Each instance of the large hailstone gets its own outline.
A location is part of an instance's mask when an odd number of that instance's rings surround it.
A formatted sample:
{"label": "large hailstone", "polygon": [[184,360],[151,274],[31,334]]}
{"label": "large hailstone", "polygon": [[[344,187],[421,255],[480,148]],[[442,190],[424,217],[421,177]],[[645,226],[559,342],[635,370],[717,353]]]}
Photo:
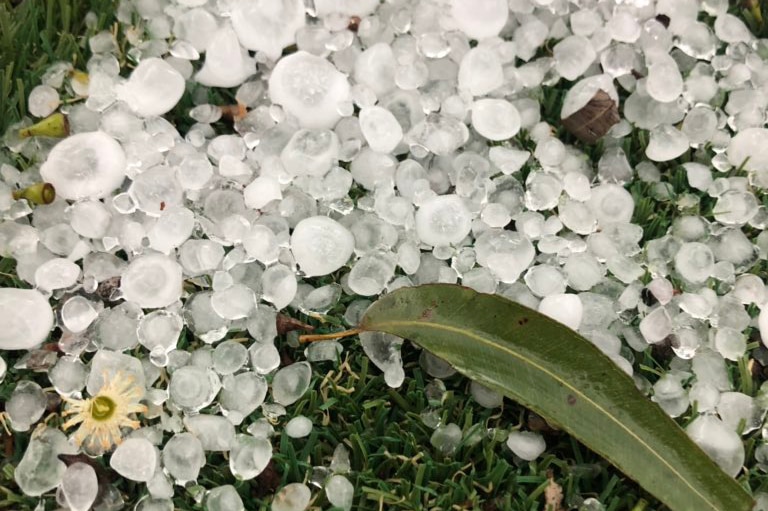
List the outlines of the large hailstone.
{"label": "large hailstone", "polygon": [[0,350],[22,350],[31,349],[42,343],[47,337],[53,326],[54,315],[48,300],[39,292],[34,290],[11,288],[0,288]]}
{"label": "large hailstone", "polygon": [[347,263],[354,250],[354,238],[350,231],[333,219],[323,216],[314,216],[302,220],[297,224],[291,237],[291,250],[300,268],[307,277],[327,275],[337,270]]}
{"label": "large hailstone", "polygon": [[143,117],[160,116],[171,110],[179,101],[185,91],[185,80],[179,71],[163,60],[153,57],[142,60],[139,65],[135,68],[127,82],[117,88],[118,98],[123,101],[138,115]]}
{"label": "large hailstone", "polygon": [[340,72],[327,60],[304,51],[300,51],[279,60],[269,79],[269,94],[272,101],[280,105],[289,113],[297,118],[302,127],[314,129],[332,128],[341,117],[338,111],[340,104],[350,100],[350,86],[346,76]]}
{"label": "large hailstone", "polygon": [[121,186],[125,178],[126,158],[122,146],[108,134],[100,131],[75,134],[61,141],[51,150],[47,159],[40,169],[40,173],[43,180],[53,185],[59,197],[70,200],[95,199],[103,198]]}
{"label": "large hailstone", "polygon": [[305,25],[304,3],[300,0],[238,0],[231,11],[232,24],[240,42],[246,49],[264,52],[272,61],[279,58],[284,48],[296,42],[296,32]]}
{"label": "large hailstone", "polygon": [[255,62],[241,46],[235,31],[229,25],[225,25],[214,33],[206,50],[206,57],[204,65],[195,77],[196,81],[203,85],[214,87],[234,87],[241,84],[256,71]]}
{"label": "large hailstone", "polygon": [[445,246],[458,243],[464,239],[470,232],[472,219],[471,214],[461,198],[454,194],[450,194],[435,197],[423,203],[415,215],[416,231],[421,242],[434,246]]}

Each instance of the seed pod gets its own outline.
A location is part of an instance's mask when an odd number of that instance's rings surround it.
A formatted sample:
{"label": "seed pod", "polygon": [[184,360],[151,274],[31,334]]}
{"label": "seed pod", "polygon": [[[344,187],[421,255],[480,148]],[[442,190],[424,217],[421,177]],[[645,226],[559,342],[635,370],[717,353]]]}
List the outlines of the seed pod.
{"label": "seed pod", "polygon": [[57,138],[62,138],[67,137],[70,133],[69,123],[67,117],[59,111],[45,118],[33,125],[19,130],[19,137],[24,138],[28,138],[38,136]]}
{"label": "seed pod", "polygon": [[40,182],[23,189],[14,191],[12,195],[15,200],[26,199],[28,202],[40,205],[51,204],[55,199],[56,195],[54,186],[49,183]]}

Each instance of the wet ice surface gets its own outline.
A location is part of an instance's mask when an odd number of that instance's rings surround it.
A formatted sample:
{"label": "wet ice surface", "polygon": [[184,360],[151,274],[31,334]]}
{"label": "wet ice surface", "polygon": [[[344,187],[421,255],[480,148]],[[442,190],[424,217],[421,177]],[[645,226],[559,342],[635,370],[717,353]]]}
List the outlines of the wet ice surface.
{"label": "wet ice surface", "polygon": [[[45,364],[53,391],[21,376],[5,407],[11,429],[33,431],[46,415],[48,391],[73,399],[92,396],[110,380],[129,377],[148,407],[140,428],[111,453],[109,468],[148,487],[141,509],[169,509],[180,484],[195,484],[209,452],[226,453],[233,476],[252,480],[268,467],[276,434],[300,442],[322,426],[293,409],[348,350],[362,350],[390,388],[401,388],[409,376],[402,363],[413,348],[389,334],[362,333],[359,348],[331,340],[298,349],[295,361],[282,359],[286,339],[276,331],[277,314],[306,314],[326,326],[324,314],[337,315],[353,328],[372,300],[399,287],[442,282],[506,296],[577,330],[619,365],[671,417],[698,411],[686,430],[728,473],[737,474],[745,461],[743,435],[761,429],[766,410],[764,390],[751,397],[735,389],[728,375],[742,359],[765,365],[764,347],[754,348],[756,336],[768,347],[768,296],[762,276],[753,272],[768,255],[764,190],[768,187],[764,46],[722,2],[509,2],[497,0],[439,2],[170,0],[164,9],[134,0],[121,3],[119,18],[130,36],[123,56],[107,31],[91,37],[87,79],[66,63],[53,64],[27,98],[29,114],[40,119],[58,110],[66,114],[72,134],[63,140],[6,136],[5,147],[33,164],[24,170],[0,164],[0,254],[17,259],[17,274],[30,290],[0,288],[0,349],[24,351],[56,339]],[[32,440],[14,475],[23,491],[35,497],[58,487],[61,505],[86,510],[93,502],[93,474],[85,467],[60,463],[55,455],[78,450],[63,434],[48,427]],[[349,510],[354,498],[349,455],[340,444],[323,479],[310,487],[290,480],[274,499],[272,510],[305,510],[320,486],[333,506]],[[466,440],[458,425],[440,423],[440,398],[455,369],[424,352],[418,362],[429,377],[424,425],[432,429],[431,448],[448,457]],[[564,134],[560,119],[601,114],[589,110],[596,94],[619,103],[620,122],[601,138],[598,150]],[[508,456],[533,461],[547,449],[542,436],[517,429],[507,436]],[[220,486],[194,497],[212,510],[244,508],[233,486]],[[674,352],[669,371],[657,379],[638,369],[644,350],[652,349]],[[12,194],[42,179],[56,187],[57,200],[44,206]],[[469,390],[479,406],[496,409],[504,398],[474,382]],[[182,133],[161,116],[189,105],[190,128]],[[237,105],[210,104],[223,87]],[[673,220],[667,228],[654,224],[658,206]],[[696,20],[713,17],[712,28]]]}

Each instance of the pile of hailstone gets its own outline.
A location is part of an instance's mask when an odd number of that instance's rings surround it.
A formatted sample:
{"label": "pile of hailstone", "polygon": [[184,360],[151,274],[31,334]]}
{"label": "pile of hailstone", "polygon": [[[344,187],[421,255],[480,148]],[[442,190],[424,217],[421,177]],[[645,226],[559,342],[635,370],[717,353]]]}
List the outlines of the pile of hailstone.
{"label": "pile of hailstone", "polygon": [[[147,486],[137,510],[171,510],[173,495],[197,477],[207,451],[227,451],[232,474],[239,479],[255,478],[271,460],[273,427],[284,415],[283,435],[305,437],[314,425],[289,409],[310,387],[314,362],[336,359],[344,348],[334,340],[309,345],[305,359],[283,366],[276,345],[276,315],[283,309],[321,317],[350,295],[344,319],[353,327],[375,297],[400,287],[436,282],[459,283],[485,293],[497,293],[544,312],[583,334],[631,375],[636,354],[657,343],[670,344],[676,355],[669,371],[654,384],[635,374],[636,383],[673,418],[695,406],[698,416],[686,430],[731,476],[739,473],[746,457],[741,437],[762,427],[768,401],[762,392],[755,398],[733,390],[727,368],[761,350],[747,351],[747,335],[756,328],[768,342],[768,312],[765,282],[748,270],[768,255],[768,234],[745,235],[768,225],[762,198],[768,183],[768,64],[768,42],[756,39],[723,0],[396,0],[380,3],[376,0],[120,0],[117,15],[130,44],[124,55],[110,32],[92,36],[86,76],[67,63],[52,64],[29,97],[29,113],[39,120],[57,111],[66,114],[71,134],[66,139],[5,137],[7,149],[39,162],[23,172],[5,163],[0,168],[0,254],[16,259],[18,275],[33,289],[0,289],[0,350],[28,350],[16,367],[45,371],[55,392],[68,401],[97,396],[107,382],[130,375],[146,406],[139,429],[122,428],[122,444],[90,453],[57,428],[41,425],[49,393],[31,381],[20,381],[5,408],[14,431],[36,430],[15,476],[25,494],[37,497],[55,489],[60,506],[87,511],[95,501],[97,479],[88,463],[63,464],[58,454],[106,454],[115,473]],[[541,94],[553,88],[567,89],[560,118],[579,112],[601,90],[620,105],[622,119],[603,137],[603,154],[593,163],[582,145],[565,145],[542,117]],[[691,193],[667,199],[680,211],[666,235],[641,244],[644,226],[632,224],[635,202],[625,185],[640,179],[661,196],[668,192],[659,168],[682,155]],[[392,388],[400,386],[405,376],[400,357],[401,338],[363,333],[360,343]],[[349,510],[353,496],[348,455],[341,445],[321,486],[331,504]],[[314,493],[300,480],[283,487],[271,504],[274,511],[305,510]],[[534,432],[512,432],[507,444],[519,458],[534,459],[545,450],[543,438]],[[207,488],[207,510],[244,509],[234,486]],[[35,205],[11,194],[38,182],[52,183],[58,196],[51,204]],[[233,122],[221,120],[226,109],[207,103],[211,88],[230,88],[238,104]],[[462,440],[459,427],[433,422],[435,447],[448,452]],[[164,118],[188,94],[194,124],[183,134]],[[623,148],[636,129],[649,132],[644,157],[633,169]],[[429,375],[446,378],[452,370],[428,355],[421,358]],[[193,352],[176,348],[184,328],[206,346]],[[475,384],[472,393],[483,406],[500,406],[500,397]],[[100,500],[105,509],[120,509],[121,495],[110,486]],[[756,447],[757,462],[768,466],[768,443]],[[701,196],[715,202],[711,214],[698,215]],[[52,335],[58,350],[38,349]]]}

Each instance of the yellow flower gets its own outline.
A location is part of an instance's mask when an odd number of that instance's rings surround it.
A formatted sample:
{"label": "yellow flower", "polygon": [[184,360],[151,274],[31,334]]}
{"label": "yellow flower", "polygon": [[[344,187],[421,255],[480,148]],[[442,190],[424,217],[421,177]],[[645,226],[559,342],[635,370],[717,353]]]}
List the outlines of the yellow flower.
{"label": "yellow flower", "polygon": [[104,375],[104,384],[95,396],[85,399],[63,398],[68,407],[61,416],[73,416],[63,424],[63,428],[68,429],[76,425],[80,425],[73,438],[77,446],[83,446],[87,452],[95,453],[104,452],[123,441],[121,428],[137,429],[140,425],[138,421],[131,418],[132,414],[145,413],[147,408],[139,402],[143,394],[143,389],[136,385],[134,378],[119,371],[111,379]]}

